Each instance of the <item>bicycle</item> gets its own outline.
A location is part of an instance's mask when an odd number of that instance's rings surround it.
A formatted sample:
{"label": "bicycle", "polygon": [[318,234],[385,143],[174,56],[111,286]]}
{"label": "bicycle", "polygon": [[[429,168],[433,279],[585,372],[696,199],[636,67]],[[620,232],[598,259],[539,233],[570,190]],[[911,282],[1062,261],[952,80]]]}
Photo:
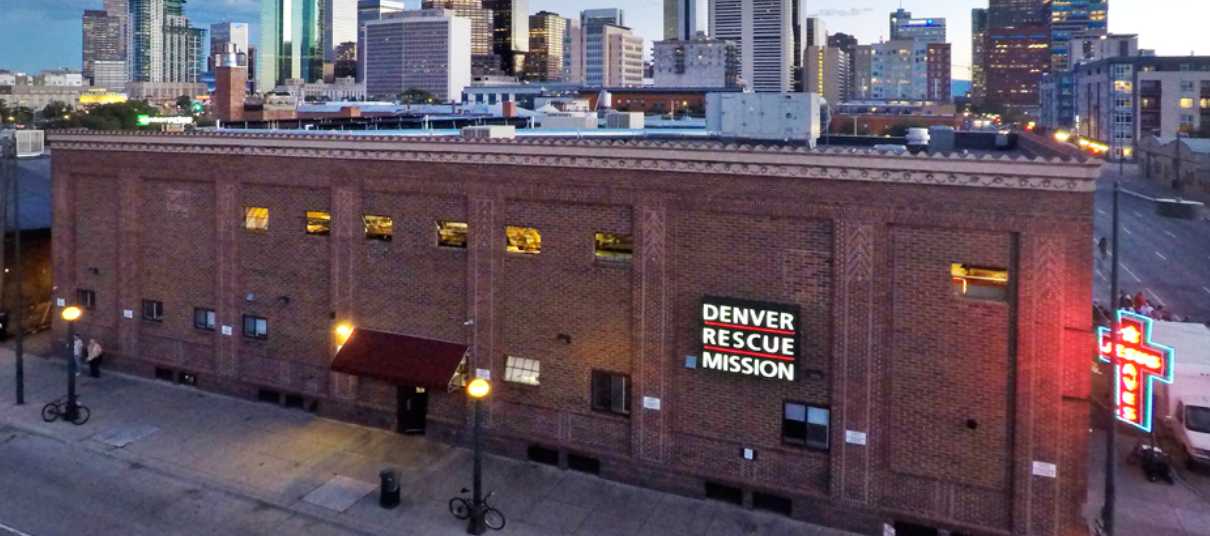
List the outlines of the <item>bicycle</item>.
{"label": "bicycle", "polygon": [[[490,491],[483,499],[483,510],[484,524],[489,528],[495,530],[502,530],[506,523],[506,519],[503,513],[489,504],[489,500],[494,496],[495,491]],[[470,500],[462,496],[450,499],[449,504],[449,508],[450,512],[456,519],[465,520],[470,517],[473,507]],[[461,491],[461,495],[467,495],[470,490],[464,487]]]}
{"label": "bicycle", "polygon": [[[44,406],[41,413],[42,419],[46,422],[53,422],[60,418],[66,419],[67,415],[66,398],[60,398],[49,403]],[[85,424],[90,419],[90,411],[88,407],[77,403],[75,419],[69,422],[78,426]]]}

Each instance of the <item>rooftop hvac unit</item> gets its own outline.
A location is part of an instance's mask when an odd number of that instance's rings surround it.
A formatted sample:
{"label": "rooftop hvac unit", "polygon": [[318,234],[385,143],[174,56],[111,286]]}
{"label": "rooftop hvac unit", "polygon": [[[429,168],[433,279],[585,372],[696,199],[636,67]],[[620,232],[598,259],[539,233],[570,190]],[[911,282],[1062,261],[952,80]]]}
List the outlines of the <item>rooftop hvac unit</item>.
{"label": "rooftop hvac unit", "polygon": [[30,158],[42,156],[45,152],[45,142],[44,131],[38,130],[4,130],[0,132],[0,140],[4,140],[5,144],[14,143],[17,158]]}
{"label": "rooftop hvac unit", "polygon": [[821,133],[820,114],[821,97],[817,94],[811,93],[708,93],[706,101],[707,130],[721,138],[791,141],[800,141],[814,147]]}
{"label": "rooftop hvac unit", "polygon": [[516,128],[513,126],[505,126],[495,125],[493,126],[477,126],[465,127],[461,129],[461,137],[469,139],[514,139],[516,136]]}

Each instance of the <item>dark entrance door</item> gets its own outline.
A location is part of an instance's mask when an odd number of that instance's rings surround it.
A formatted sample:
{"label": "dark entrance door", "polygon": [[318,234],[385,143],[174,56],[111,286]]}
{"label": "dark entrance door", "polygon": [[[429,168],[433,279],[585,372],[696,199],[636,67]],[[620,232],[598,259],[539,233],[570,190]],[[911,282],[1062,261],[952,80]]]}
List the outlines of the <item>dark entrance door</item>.
{"label": "dark entrance door", "polygon": [[397,432],[407,434],[425,434],[428,397],[427,389],[409,386],[398,386]]}

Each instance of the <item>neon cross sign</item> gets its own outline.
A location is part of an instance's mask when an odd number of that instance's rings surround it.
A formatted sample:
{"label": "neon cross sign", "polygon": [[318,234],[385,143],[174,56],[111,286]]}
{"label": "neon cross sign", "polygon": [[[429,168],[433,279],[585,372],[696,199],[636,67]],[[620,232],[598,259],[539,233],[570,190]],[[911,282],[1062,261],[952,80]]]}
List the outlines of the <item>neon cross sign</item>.
{"label": "neon cross sign", "polygon": [[1098,329],[1098,346],[1101,362],[1114,364],[1117,419],[1150,433],[1152,426],[1153,381],[1172,383],[1175,351],[1170,347],[1152,341],[1153,319],[1123,310],[1118,310],[1119,339],[1117,351],[1113,352],[1113,339],[1110,329],[1103,327]]}

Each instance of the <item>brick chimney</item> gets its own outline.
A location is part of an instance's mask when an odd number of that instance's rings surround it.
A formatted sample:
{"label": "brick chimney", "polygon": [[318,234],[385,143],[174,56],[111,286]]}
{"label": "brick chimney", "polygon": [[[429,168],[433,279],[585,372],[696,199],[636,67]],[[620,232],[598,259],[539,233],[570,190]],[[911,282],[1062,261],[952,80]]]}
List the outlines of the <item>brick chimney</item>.
{"label": "brick chimney", "polygon": [[214,96],[214,107],[217,118],[223,122],[240,121],[244,120],[244,104],[247,92],[246,87],[248,76],[247,67],[225,66],[217,66],[215,70],[216,88]]}

